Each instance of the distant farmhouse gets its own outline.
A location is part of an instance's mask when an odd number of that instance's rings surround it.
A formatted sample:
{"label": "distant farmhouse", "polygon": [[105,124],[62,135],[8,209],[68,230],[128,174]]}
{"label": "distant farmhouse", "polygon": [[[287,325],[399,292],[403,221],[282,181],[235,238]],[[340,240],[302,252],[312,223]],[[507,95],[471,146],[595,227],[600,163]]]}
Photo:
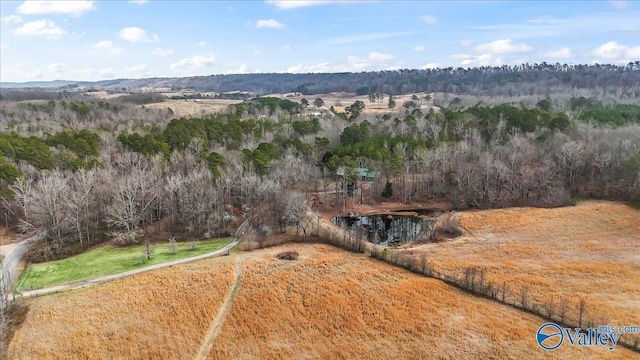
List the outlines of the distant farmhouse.
{"label": "distant farmhouse", "polygon": [[[352,173],[357,177],[359,181],[372,181],[381,174],[370,170],[371,169],[357,167],[352,169]],[[336,171],[336,176],[339,178],[344,178],[345,174],[345,170],[343,167],[339,167]]]}

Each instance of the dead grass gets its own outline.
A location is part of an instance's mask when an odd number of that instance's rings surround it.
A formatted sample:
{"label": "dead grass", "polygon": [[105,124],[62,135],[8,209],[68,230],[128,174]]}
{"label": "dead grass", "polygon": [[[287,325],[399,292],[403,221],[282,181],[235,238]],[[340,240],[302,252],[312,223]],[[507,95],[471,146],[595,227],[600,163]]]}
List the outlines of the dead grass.
{"label": "dead grass", "polygon": [[171,108],[175,118],[186,117],[198,117],[203,115],[226,110],[228,105],[243,102],[239,100],[219,99],[209,99],[205,98],[198,102],[196,102],[192,99],[184,100],[175,100],[167,99],[163,102],[144,105],[145,108],[158,109],[166,110],[167,108]]}
{"label": "dead grass", "polygon": [[[350,253],[324,245],[291,244],[282,247],[262,250],[265,255],[247,261],[242,289],[238,295],[210,355],[214,359],[262,359],[343,358],[347,359],[424,358],[504,359],[509,358],[596,358],[612,355],[619,358],[630,357],[631,353],[621,348],[610,354],[600,349],[583,349],[565,348],[553,353],[546,353],[535,344],[534,335],[543,320],[490,301],[478,299],[450,287],[439,281],[425,278],[371,259],[363,255]],[[274,255],[284,250],[299,252],[299,260],[287,262],[277,260]]]}
{"label": "dead grass", "polygon": [[9,228],[2,226],[0,226],[0,246],[5,245],[16,243],[23,239],[22,238],[22,237],[17,234],[9,229]]}
{"label": "dead grass", "polygon": [[14,301],[8,304],[6,308],[0,310],[0,359],[7,359],[8,356],[6,346],[11,340],[14,334],[20,327],[24,321],[28,312],[28,307],[22,301],[18,300],[19,301]]}
{"label": "dead grass", "polygon": [[[550,209],[518,208],[480,211],[461,213],[460,225],[470,232],[472,236],[445,243],[421,245],[408,251],[416,253],[426,252],[434,270],[453,276],[460,276],[466,267],[475,267],[485,269],[488,281],[498,285],[504,282],[516,293],[524,286],[528,286],[531,298],[542,304],[551,298],[556,302],[565,297],[575,305],[580,297],[586,298],[589,318],[598,323],[604,320],[620,325],[640,323],[640,216],[640,212],[620,203],[601,201],[583,201],[572,207]],[[573,310],[569,316],[576,316]]]}
{"label": "dead grass", "polygon": [[[41,358],[106,358],[115,359],[132,358],[185,359],[194,357],[233,280],[233,267],[238,256],[244,263],[242,284],[208,357],[216,359],[258,359],[349,358],[366,359],[399,358],[486,359],[525,358],[529,359],[568,358],[592,359],[605,357],[627,359],[635,355],[620,347],[611,354],[605,349],[563,347],[549,354],[537,346],[534,335],[543,320],[508,307],[461,292],[439,281],[422,277],[359,254],[351,253],[322,244],[291,244],[250,252],[235,253],[231,256],[152,272],[88,289],[28,300],[30,310],[24,325],[16,333],[9,349],[9,359]],[[298,260],[286,261],[278,260],[275,255],[285,251],[296,251],[299,255]]]}
{"label": "dead grass", "polygon": [[[435,112],[440,108],[433,106],[433,94],[421,93],[400,95],[394,96],[396,106],[393,110],[388,108],[388,99],[389,95],[385,94],[382,102],[371,103],[368,98],[368,94],[359,96],[354,93],[338,92],[331,92],[333,93],[309,95],[294,95],[294,93],[276,94],[264,95],[266,96],[284,98],[297,102],[304,98],[311,103],[319,96],[324,102],[324,107],[329,108],[334,105],[335,110],[342,113],[346,107],[359,100],[365,102],[365,109],[362,114],[381,114],[393,112],[400,112],[404,113],[405,109],[402,104],[412,99],[413,94],[418,96],[419,100],[415,101],[419,108],[421,104],[433,107]],[[431,100],[428,101],[423,98],[427,95],[431,95]],[[428,112],[428,109],[423,109],[423,112]]]}
{"label": "dead grass", "polygon": [[8,359],[137,359],[177,359],[194,357],[233,280],[234,264],[227,257],[153,271],[99,286],[45,297],[25,300],[30,309],[24,324],[15,334],[8,350]]}

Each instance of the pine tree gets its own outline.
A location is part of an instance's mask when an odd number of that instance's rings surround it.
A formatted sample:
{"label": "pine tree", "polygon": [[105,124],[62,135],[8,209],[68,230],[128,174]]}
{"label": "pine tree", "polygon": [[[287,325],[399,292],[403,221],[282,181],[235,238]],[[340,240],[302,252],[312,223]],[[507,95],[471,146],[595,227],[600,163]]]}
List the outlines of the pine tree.
{"label": "pine tree", "polygon": [[393,192],[392,183],[388,181],[387,181],[385,185],[385,187],[381,194],[381,196],[386,198],[390,198],[393,196]]}

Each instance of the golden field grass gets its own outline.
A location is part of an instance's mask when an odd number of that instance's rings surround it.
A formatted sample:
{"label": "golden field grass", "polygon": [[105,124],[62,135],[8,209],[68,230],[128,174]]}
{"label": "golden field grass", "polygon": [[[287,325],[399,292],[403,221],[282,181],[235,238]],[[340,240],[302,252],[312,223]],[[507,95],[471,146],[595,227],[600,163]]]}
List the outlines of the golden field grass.
{"label": "golden field grass", "polygon": [[8,359],[178,359],[194,357],[234,278],[234,262],[226,257],[214,260],[207,260],[148,272],[90,288],[25,300],[30,308],[25,322],[15,334],[8,350]]}
{"label": "golden field grass", "polygon": [[173,112],[175,118],[185,117],[197,117],[208,114],[221,111],[225,111],[229,105],[242,102],[238,100],[222,99],[213,99],[203,98],[200,102],[196,102],[192,99],[186,100],[177,100],[167,99],[162,102],[143,105],[146,108],[157,109],[161,109],[165,110],[170,107]]}
{"label": "golden field grass", "polygon": [[583,201],[572,207],[550,209],[528,208],[517,208],[466,212],[458,214],[461,226],[470,232],[469,236],[442,243],[421,245],[408,250],[414,253],[425,252],[435,271],[459,277],[465,267],[485,268],[487,280],[495,284],[501,284],[504,280],[517,296],[519,289],[526,285],[529,289],[530,297],[541,304],[553,298],[556,302],[564,297],[576,305],[582,296],[587,302],[588,317],[596,323],[607,322],[620,325],[640,325],[640,212],[620,203],[601,201]]}
{"label": "golden field grass", "polygon": [[[388,99],[389,95],[385,94],[382,102],[371,103],[367,95],[356,95],[355,93],[337,92],[331,92],[333,93],[308,95],[295,95],[294,93],[276,94],[264,95],[268,96],[288,99],[292,101],[299,102],[303,98],[307,99],[311,104],[319,96],[324,102],[324,106],[328,108],[334,106],[335,110],[341,112],[348,106],[359,100],[365,102],[365,109],[362,114],[382,114],[396,111],[400,111],[404,113],[406,109],[402,107],[403,103],[412,99],[413,94],[418,96],[419,100],[415,101],[418,106],[422,104],[432,106],[433,108],[433,93],[422,93],[408,94],[393,96],[396,103],[396,108],[392,109],[388,109]],[[430,95],[432,99],[428,101],[424,99],[426,95]],[[439,110],[436,106],[433,110]]]}
{"label": "golden field grass", "polygon": [[[359,254],[354,254],[325,245],[292,244],[253,253],[265,254],[246,261],[242,287],[209,356],[214,359],[327,359],[342,358],[347,359],[440,358],[444,359],[567,358],[599,358],[607,356],[626,358],[634,355],[625,349],[618,349],[612,354],[605,350],[567,348],[548,354],[538,347],[533,336],[543,320],[487,300],[479,299],[455,289],[437,280],[425,278]],[[286,261],[275,259],[278,252],[296,250],[300,255],[297,261]]]}
{"label": "golden field grass", "polygon": [[[218,359],[344,359],[428,358],[455,359],[556,358],[560,359],[632,358],[635,354],[618,347],[611,353],[605,349],[563,347],[549,354],[536,345],[534,337],[543,320],[503,305],[464,293],[437,280],[426,278],[368,257],[320,244],[289,244],[281,246],[159,270],[87,289],[27,300],[30,308],[26,321],[16,334],[9,348],[9,359],[49,358],[80,359],[192,359],[198,351],[235,277],[234,267],[239,260],[244,267],[239,290],[213,343],[209,358]],[[279,260],[274,256],[283,251],[296,251],[301,255],[294,261]]]}
{"label": "golden field grass", "polygon": [[[365,102],[365,109],[362,114],[377,115],[392,112],[400,112],[404,113],[406,109],[402,107],[403,103],[412,100],[413,95],[418,96],[419,100],[415,101],[418,106],[423,105],[427,105],[434,108],[435,111],[440,109],[433,104],[433,93],[421,93],[398,95],[394,97],[397,106],[393,109],[388,109],[388,94],[386,94],[381,102],[370,103],[367,95],[357,95],[353,93],[339,92],[334,93],[307,95],[299,95],[295,93],[272,94],[264,95],[266,97],[274,97],[286,99],[297,102],[304,98],[311,103],[319,96],[323,100],[327,108],[334,106],[335,110],[343,112],[346,106],[348,106],[359,100]],[[183,100],[174,100],[169,98],[172,96],[182,96],[183,92],[162,92],[167,98],[162,102],[140,105],[140,107],[165,110],[171,108],[176,118],[185,117],[196,117],[212,113],[226,110],[229,105],[242,102],[241,100],[223,99],[214,99],[215,93],[209,92],[210,93],[203,92],[204,97],[197,103],[193,99]],[[96,92],[91,94],[102,99],[116,99],[124,94],[109,94],[106,92]],[[432,99],[428,101],[424,99],[426,95],[430,95]]]}

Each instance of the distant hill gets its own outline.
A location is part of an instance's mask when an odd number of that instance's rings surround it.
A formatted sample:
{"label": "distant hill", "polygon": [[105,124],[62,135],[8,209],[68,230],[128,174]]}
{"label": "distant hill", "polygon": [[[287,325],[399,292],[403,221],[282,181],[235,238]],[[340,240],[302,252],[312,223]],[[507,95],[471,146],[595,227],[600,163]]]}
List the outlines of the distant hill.
{"label": "distant hill", "polygon": [[247,91],[260,95],[275,93],[297,92],[307,95],[322,94],[331,92],[344,91],[363,95],[379,92],[387,94],[404,94],[420,92],[438,92],[477,95],[499,96],[517,94],[545,94],[563,92],[569,92],[574,89],[600,89],[615,90],[629,97],[640,97],[640,60],[623,66],[597,64],[593,65],[541,64],[527,64],[512,66],[469,68],[446,68],[442,69],[385,71],[354,73],[331,73],[297,74],[278,73],[219,75],[173,78],[120,79],[91,82],[78,82],[62,80],[47,82],[8,83],[0,82],[1,88],[70,88],[79,87],[121,91],[136,91],[141,89],[168,88],[176,90],[186,90],[223,92],[232,91]]}
{"label": "distant hill", "polygon": [[70,85],[76,85],[80,82],[75,81],[59,80],[53,81],[42,81],[22,82],[24,83],[16,82],[0,82],[0,88],[58,88]]}

